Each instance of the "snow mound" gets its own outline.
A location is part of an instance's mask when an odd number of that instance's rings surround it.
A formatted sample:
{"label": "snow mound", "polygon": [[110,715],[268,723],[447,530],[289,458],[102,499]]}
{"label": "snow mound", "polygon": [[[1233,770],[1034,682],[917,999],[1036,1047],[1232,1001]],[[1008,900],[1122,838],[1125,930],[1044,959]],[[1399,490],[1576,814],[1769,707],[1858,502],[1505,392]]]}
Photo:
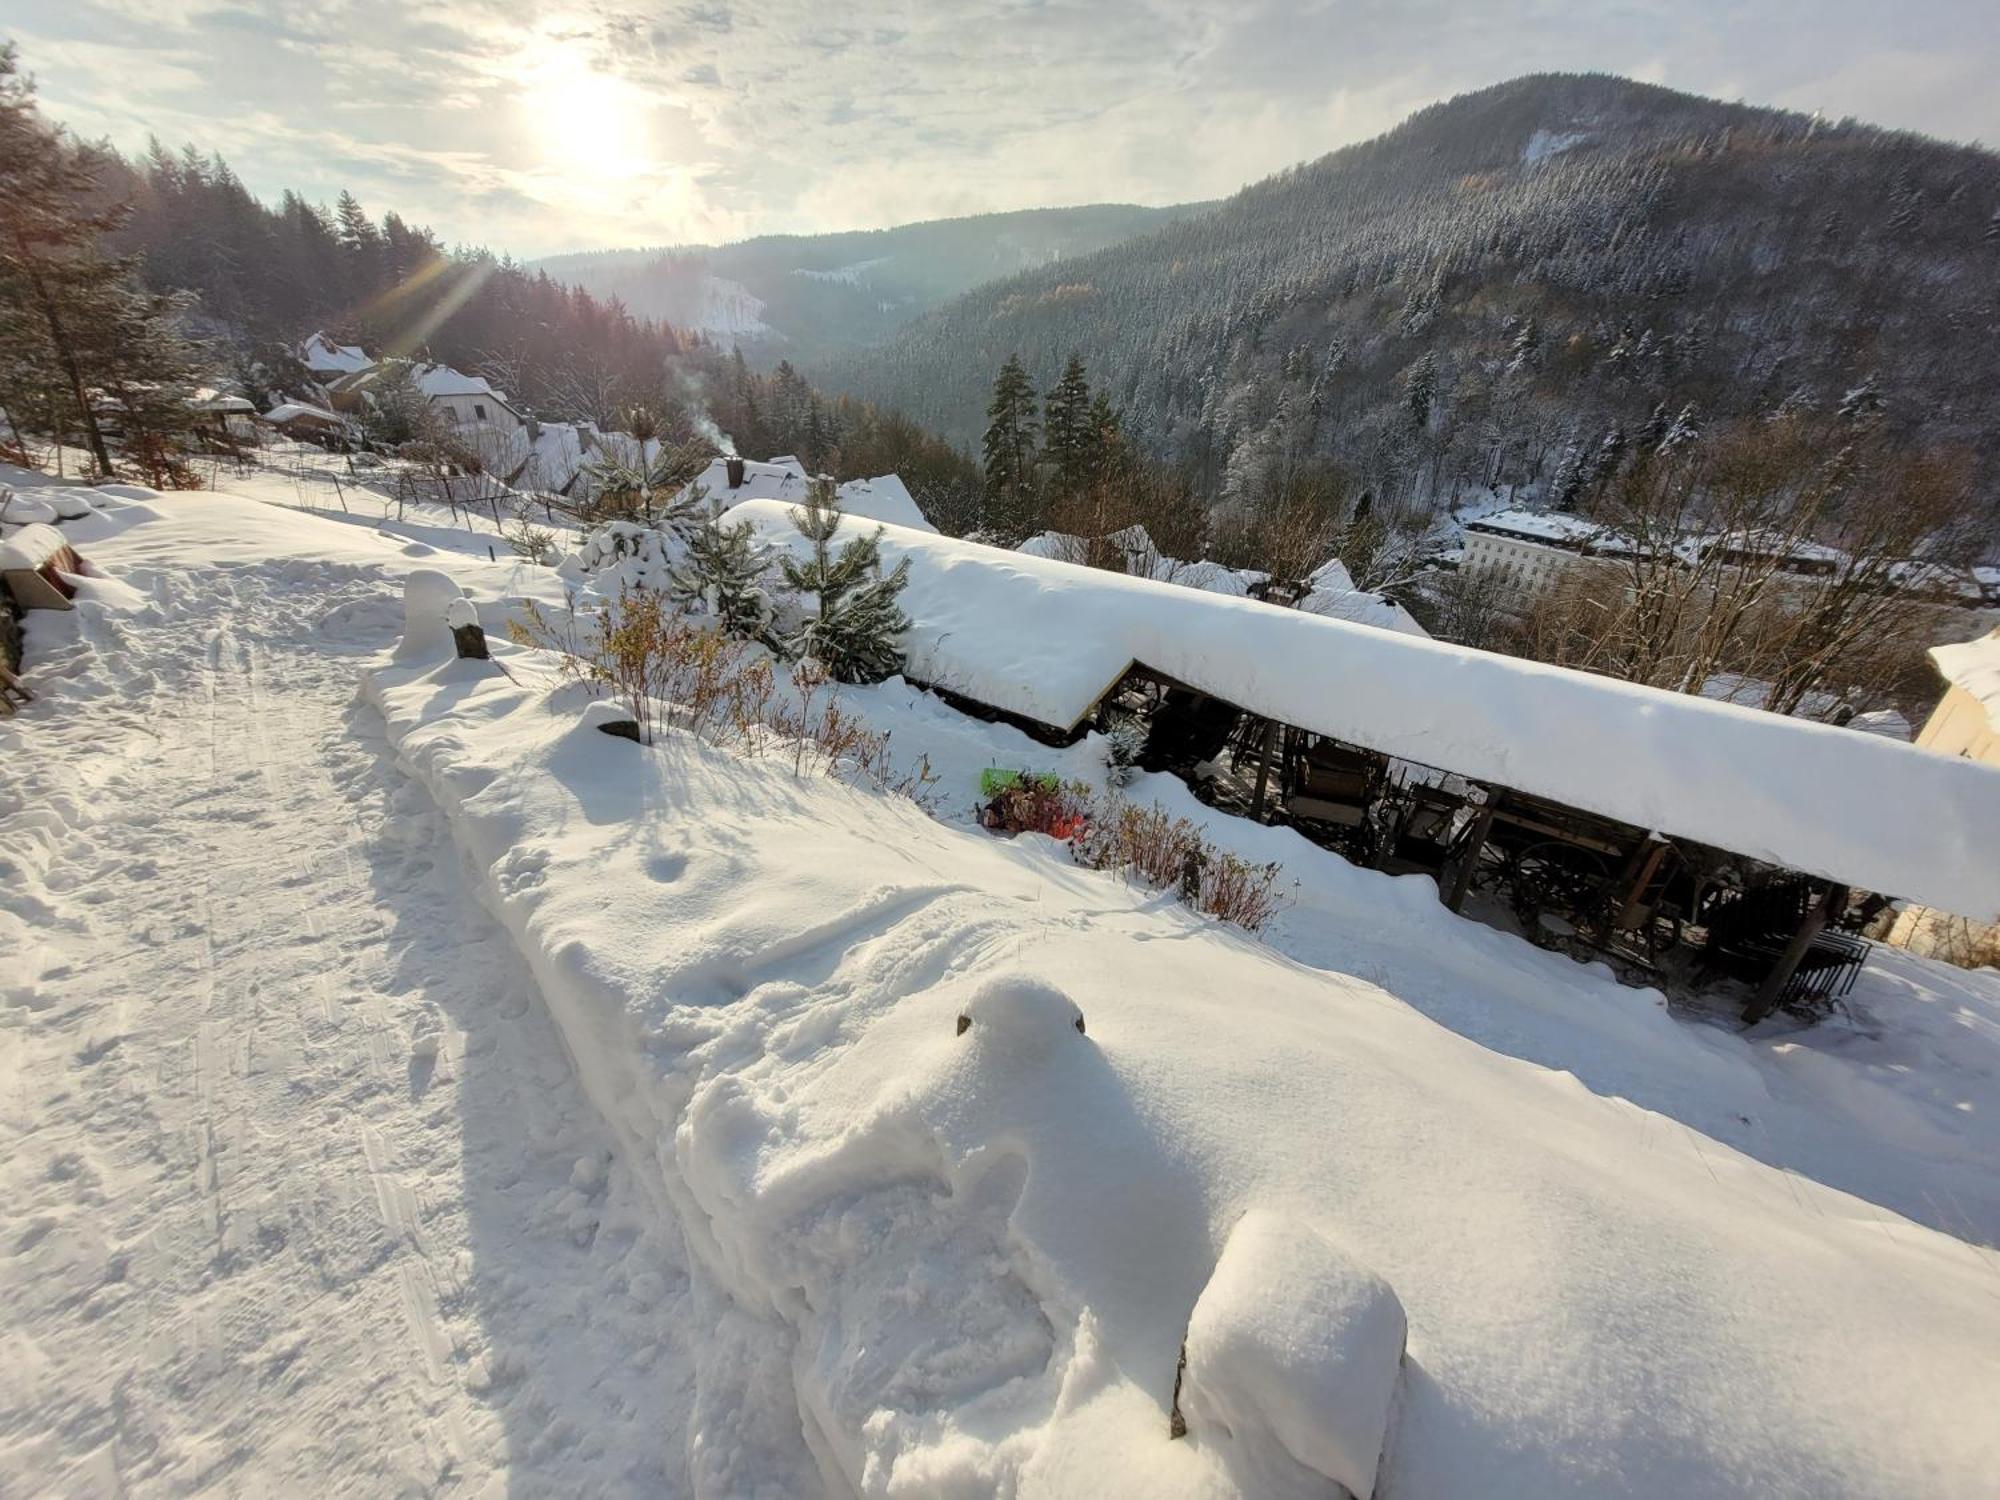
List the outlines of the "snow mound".
{"label": "snow mound", "polygon": [[445,574],[431,569],[414,569],[407,575],[404,586],[404,632],[392,658],[399,663],[422,663],[456,655],[448,619],[453,608],[465,598],[458,583]]}
{"label": "snow mound", "polygon": [[1226,1445],[1243,1474],[1245,1492],[1268,1496],[1324,1493],[1323,1479],[1332,1479],[1358,1498],[1371,1495],[1401,1372],[1406,1336],[1405,1310],[1388,1284],[1304,1223],[1270,1211],[1253,1209],[1238,1222],[1189,1322],[1179,1407],[1193,1438]]}
{"label": "snow mound", "polygon": [[970,1030],[982,1041],[988,1039],[1020,1056],[1042,1056],[1071,1036],[1086,1031],[1082,1011],[1064,992],[1046,981],[1019,975],[1001,975],[985,981],[966,1004],[959,1018],[960,1034]]}

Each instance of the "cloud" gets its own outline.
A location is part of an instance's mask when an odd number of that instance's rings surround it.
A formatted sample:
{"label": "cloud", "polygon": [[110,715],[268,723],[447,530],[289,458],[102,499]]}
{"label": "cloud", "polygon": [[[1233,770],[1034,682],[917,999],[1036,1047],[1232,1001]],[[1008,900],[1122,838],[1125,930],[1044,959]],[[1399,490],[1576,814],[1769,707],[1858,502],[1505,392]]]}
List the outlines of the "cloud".
{"label": "cloud", "polygon": [[500,9],[479,0],[328,0],[309,8],[258,0],[15,0],[13,31],[54,115],[134,149],[151,133],[221,152],[266,197],[288,186],[325,200],[348,186],[376,213],[391,207],[451,239],[533,254],[561,249],[861,227],[967,212],[1086,201],[1165,203],[1212,196],[1386,128],[1423,103],[1529,71],[1601,68],[1708,93],[1856,116],[1962,139],[2000,140],[2000,93],[1985,86],[2000,58],[2000,7],[1960,0],[1769,0],[1753,8],[1718,0],[1623,0],[1594,4],[1536,0],[956,0],[831,7],[819,0],[635,3],[631,0],[528,0]]}

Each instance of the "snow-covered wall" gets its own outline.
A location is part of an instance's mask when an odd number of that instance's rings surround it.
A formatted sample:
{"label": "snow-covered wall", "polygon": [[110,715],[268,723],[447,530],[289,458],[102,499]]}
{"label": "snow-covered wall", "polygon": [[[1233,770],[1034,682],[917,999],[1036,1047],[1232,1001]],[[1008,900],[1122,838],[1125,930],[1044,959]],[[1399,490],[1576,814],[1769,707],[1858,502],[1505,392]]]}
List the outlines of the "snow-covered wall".
{"label": "snow-covered wall", "polygon": [[[1988,920],[2000,910],[2000,769],[1944,757],[1888,739],[1280,608],[889,526],[884,562],[913,561],[904,607],[914,622],[907,641],[911,676],[1053,726],[1074,725],[1134,660],[1278,721],[1776,864]],[[804,549],[787,505],[750,501],[732,510],[776,546]]]}

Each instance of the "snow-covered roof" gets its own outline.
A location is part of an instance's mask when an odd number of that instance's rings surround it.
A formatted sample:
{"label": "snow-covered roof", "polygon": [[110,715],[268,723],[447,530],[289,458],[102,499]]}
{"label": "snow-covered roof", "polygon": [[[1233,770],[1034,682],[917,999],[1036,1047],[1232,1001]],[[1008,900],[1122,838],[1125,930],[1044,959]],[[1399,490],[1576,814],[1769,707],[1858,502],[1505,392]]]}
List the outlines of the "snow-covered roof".
{"label": "snow-covered roof", "polygon": [[431,398],[458,396],[491,396],[498,400],[506,400],[505,395],[492,386],[485,377],[465,373],[447,365],[418,365],[411,370],[413,378],[421,393]]}
{"label": "snow-covered roof", "polygon": [[791,458],[770,461],[742,460],[743,480],[739,486],[730,486],[728,470],[729,459],[718,457],[692,482],[704,490],[711,502],[725,508],[747,499],[772,499],[798,503],[805,499],[808,477],[803,466]]}
{"label": "snow-covered roof", "polygon": [[[1808,873],[1986,919],[2000,911],[2000,768],[1944,757],[1890,740],[1301,612],[893,527],[884,530],[885,561],[913,560],[904,606],[914,623],[906,641],[910,676],[1052,726],[1074,726],[1134,661],[1280,722]],[[776,546],[804,548],[787,506],[751,500],[734,511]]]}
{"label": "snow-covered roof", "polygon": [[1599,523],[1567,513],[1511,509],[1467,520],[1465,530],[1506,536],[1517,539],[1574,550],[1586,548],[1599,549],[1620,543],[1617,535]]}
{"label": "snow-covered roof", "polygon": [[346,346],[335,344],[324,331],[313,333],[301,347],[300,358],[307,368],[316,374],[352,374],[368,368],[375,362],[358,346]]}
{"label": "snow-covered roof", "polygon": [[1942,676],[1955,687],[1964,691],[1980,703],[1996,731],[2000,731],[2000,627],[1972,641],[1931,647],[1929,653]]}
{"label": "snow-covered roof", "polygon": [[220,393],[213,388],[203,387],[194,392],[189,404],[191,410],[214,413],[255,413],[255,404],[243,396]]}
{"label": "snow-covered roof", "polygon": [[848,514],[926,532],[935,532],[936,528],[927,521],[901,478],[893,473],[872,478],[852,480],[838,486],[837,494],[841,508]]}
{"label": "snow-covered roof", "polygon": [[[1243,597],[1268,581],[1268,574],[1252,569],[1233,569],[1212,560],[1185,562],[1161,554],[1143,526],[1136,524],[1111,533],[1101,539],[1122,553],[1127,574],[1228,596]],[[1404,608],[1383,596],[1358,590],[1343,562],[1333,558],[1311,574],[1308,591],[1292,607],[1312,613],[1424,637],[1429,634]],[[1068,562],[1081,562],[1089,555],[1090,541],[1071,534],[1049,531],[1030,537],[1015,549],[1022,554]]]}
{"label": "snow-covered roof", "polygon": [[341,417],[316,406],[294,401],[286,401],[273,406],[265,415],[266,420],[275,424],[282,424],[296,420],[327,423],[338,426],[344,424]]}

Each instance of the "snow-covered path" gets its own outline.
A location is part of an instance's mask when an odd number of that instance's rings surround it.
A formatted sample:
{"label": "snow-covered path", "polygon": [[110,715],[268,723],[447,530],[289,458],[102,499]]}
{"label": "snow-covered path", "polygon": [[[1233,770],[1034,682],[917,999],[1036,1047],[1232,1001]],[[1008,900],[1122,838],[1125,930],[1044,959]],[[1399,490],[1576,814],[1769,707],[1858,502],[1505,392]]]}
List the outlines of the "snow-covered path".
{"label": "snow-covered path", "polygon": [[127,570],[153,601],[133,612],[82,611],[36,636],[43,700],[0,732],[0,1125],[1,1493],[499,1493],[585,1493],[673,1488],[669,1414],[682,1404],[672,1350],[673,1250],[645,1240],[641,1212],[512,946],[471,894],[432,801],[393,766],[374,711],[354,702],[355,648],[380,644],[395,584],[372,569],[278,562],[256,567]]}

